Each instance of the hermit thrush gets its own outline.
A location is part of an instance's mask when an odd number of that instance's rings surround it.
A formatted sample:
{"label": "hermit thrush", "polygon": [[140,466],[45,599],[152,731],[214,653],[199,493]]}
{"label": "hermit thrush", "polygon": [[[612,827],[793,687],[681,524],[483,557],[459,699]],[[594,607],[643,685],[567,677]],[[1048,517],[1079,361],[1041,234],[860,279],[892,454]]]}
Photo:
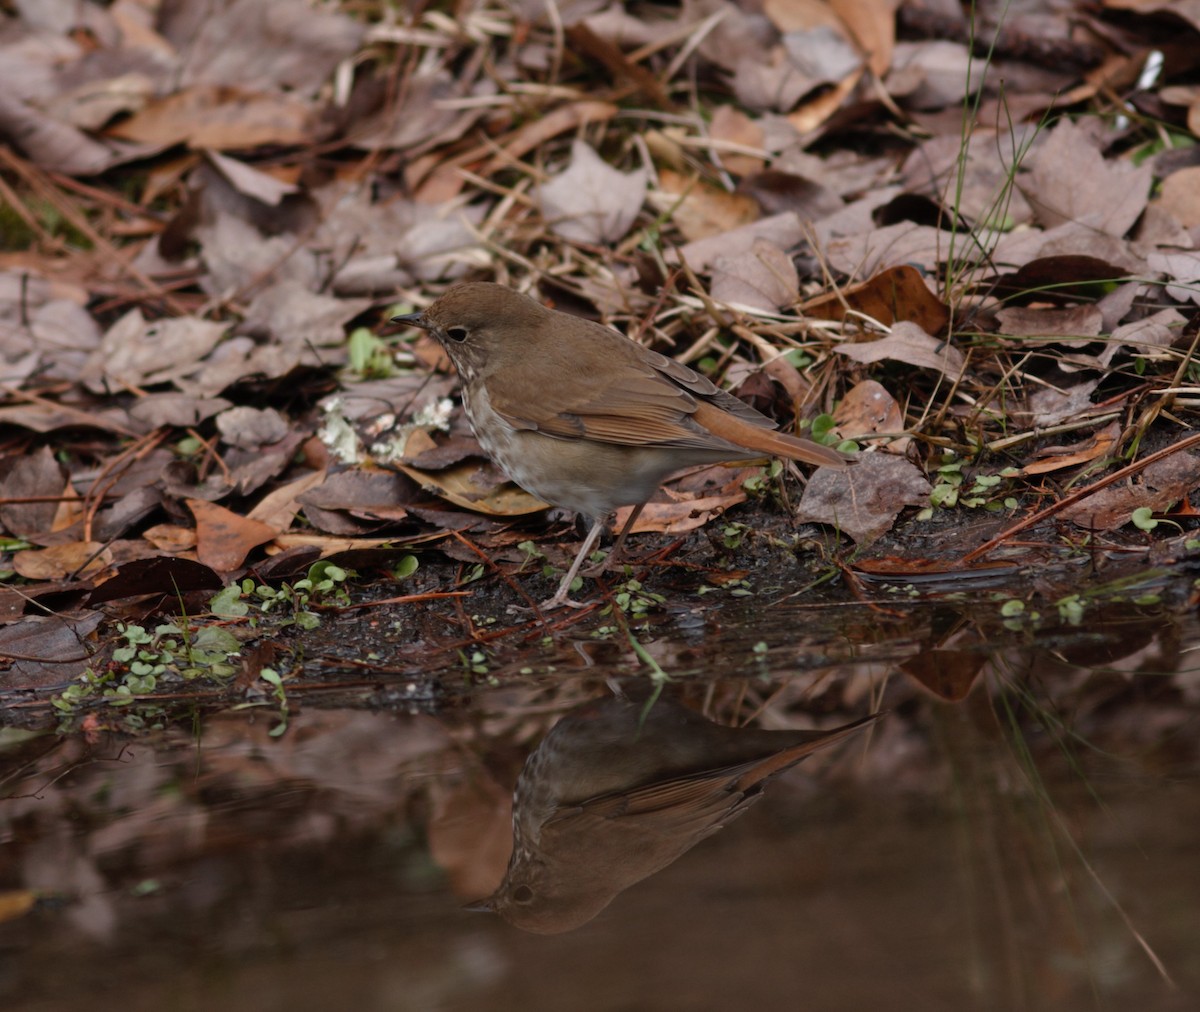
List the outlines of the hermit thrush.
{"label": "hermit thrush", "polygon": [[595,916],[621,891],[670,864],[697,843],[724,827],[758,799],[767,781],[815,751],[842,740],[877,719],[879,713],[831,731],[771,731],[720,726],[665,697],[648,706],[618,697],[587,703],[561,719],[527,760],[517,782],[513,802],[513,850],[503,882],[493,895],[473,908],[493,910],[515,926],[540,934],[572,930]]}
{"label": "hermit thrush", "polygon": [[620,505],[636,506],[618,541],[618,549],[641,508],[668,475],[688,466],[780,456],[813,464],[842,467],[847,460],[831,448],[774,431],[775,423],[691,369],[597,323],[549,309],[532,298],[492,282],[456,285],[423,311],[394,319],[427,330],[439,341],[460,374],[465,408],[481,446],[517,484],[546,502],[586,515],[593,523],[573,563],[547,607],[567,604],[570,586],[599,535],[606,517]]}

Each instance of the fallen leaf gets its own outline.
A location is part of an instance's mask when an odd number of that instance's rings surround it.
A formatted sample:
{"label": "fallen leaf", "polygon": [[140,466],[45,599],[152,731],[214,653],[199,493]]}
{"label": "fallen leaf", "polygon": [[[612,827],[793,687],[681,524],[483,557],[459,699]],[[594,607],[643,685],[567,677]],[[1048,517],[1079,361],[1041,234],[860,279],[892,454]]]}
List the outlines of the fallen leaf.
{"label": "fallen leaf", "polygon": [[310,112],[306,104],[294,97],[242,91],[234,86],[200,85],[167,95],[150,103],[132,116],[109,129],[112,136],[161,149],[185,142],[194,149],[234,150],[254,148],[265,145],[298,145],[311,141]]}
{"label": "fallen leaf", "polygon": [[[668,497],[668,501],[654,500],[646,504],[634,525],[630,529],[630,533],[654,532],[672,534],[681,534],[702,527],[733,506],[745,501],[748,497],[744,490],[727,494],[707,496],[680,495],[666,488],[663,493]],[[616,532],[622,530],[632,508],[623,507],[615,513],[612,526]]]}
{"label": "fallen leaf", "polygon": [[256,169],[244,162],[219,153],[215,151],[207,151],[207,158],[216,169],[241,193],[270,206],[276,206],[287,196],[299,192],[299,187]]}
{"label": "fallen leaf", "polygon": [[215,591],[222,588],[223,582],[211,568],[193,560],[157,556],[153,558],[130,562],[119,567],[111,577],[99,583],[89,595],[88,602],[91,606],[109,601],[148,594],[162,594],[173,597],[196,591]]}
{"label": "fallen leaf", "polygon": [[956,380],[963,375],[966,363],[965,356],[948,342],[936,339],[914,323],[902,321],[895,324],[888,335],[879,339],[856,343],[845,343],[835,346],[835,351],[859,362],[868,363],[886,360],[899,361],[922,368],[938,371],[951,380]]}
{"label": "fallen leaf", "polygon": [[931,484],[916,466],[907,460],[890,454],[869,453],[861,455],[853,467],[842,469],[818,468],[809,479],[796,512],[796,519],[802,522],[819,523],[833,526],[861,545],[871,542],[889,531],[904,507],[927,505]]}
{"label": "fallen leaf", "polygon": [[186,503],[196,520],[197,558],[203,564],[221,574],[231,572],[241,566],[252,549],[271,541],[278,532],[271,526],[242,516],[217,504],[197,499],[187,499]]}
{"label": "fallen leaf", "polygon": [[625,174],[611,167],[585,142],[577,140],[572,143],[570,167],[538,188],[537,197],[542,215],[553,232],[570,241],[599,245],[617,242],[626,235],[640,210],[645,197],[648,174],[644,167]]}
{"label": "fallen leaf", "polygon": [[1064,447],[1042,447],[1036,452],[1037,459],[1022,468],[1022,473],[1029,475],[1047,473],[1100,459],[1108,454],[1116,444],[1121,432],[1121,425],[1117,422],[1113,422],[1079,443]]}
{"label": "fallen leaf", "polygon": [[901,265],[884,270],[862,283],[844,288],[838,292],[809,300],[798,307],[801,314],[813,318],[839,321],[845,319],[848,311],[857,312],[885,326],[891,326],[899,321],[909,321],[931,334],[941,332],[950,319],[949,309],[929,288],[918,270],[908,265]]}
{"label": "fallen leaf", "polygon": [[1035,151],[1032,170],[1026,179],[1018,178],[1018,184],[1040,220],[1048,227],[1068,222],[1093,228],[1115,237],[1123,237],[1145,209],[1153,176],[1153,165],[1148,162],[1136,167],[1124,160],[1105,160],[1098,144],[1087,129],[1064,116]]}
{"label": "fallen leaf", "polygon": [[216,416],[215,423],[223,441],[229,446],[249,450],[257,450],[265,445],[279,442],[290,432],[289,422],[274,408],[257,408],[241,405],[227,409]]}
{"label": "fallen leaf", "polygon": [[11,567],[21,576],[31,580],[62,580],[68,578],[84,578],[95,575],[108,567],[112,560],[111,550],[102,543],[77,541],[51,546],[45,549],[14,552]]}
{"label": "fallen leaf", "polygon": [[1077,347],[1091,343],[1101,334],[1103,327],[1103,315],[1099,308],[1093,305],[1062,307],[1030,307],[1016,306],[998,310],[995,317],[1001,326],[998,333],[1016,337],[1058,338],[1066,347]]}
{"label": "fallen leaf", "polygon": [[1169,253],[1155,252],[1148,254],[1147,263],[1150,268],[1167,276],[1172,281],[1166,287],[1167,294],[1178,301],[1200,303],[1200,253],[1188,252]]}
{"label": "fallen leaf", "polygon": [[1130,485],[1109,485],[1063,510],[1060,515],[1078,526],[1093,530],[1111,531],[1130,523],[1134,511],[1145,507],[1155,512],[1162,512],[1182,500],[1200,485],[1200,455],[1180,451],[1145,467],[1139,483]]}
{"label": "fallen leaf", "polygon": [[716,257],[712,267],[711,295],[714,299],[726,303],[774,312],[795,302],[799,293],[799,280],[797,270],[790,257],[780,248],[766,239],[759,238],[754,240],[750,250],[735,255]]}
{"label": "fallen leaf", "polygon": [[50,616],[29,616],[0,629],[0,655],[10,659],[9,666],[0,669],[0,689],[25,689],[67,684],[94,662],[95,647],[90,641],[91,635],[105,617],[97,610],[79,616],[61,613]]}
{"label": "fallen leaf", "polygon": [[11,534],[20,537],[33,538],[49,533],[58,508],[57,498],[63,495],[67,484],[67,475],[50,447],[45,446],[34,452],[23,456],[8,456],[0,461],[0,523]]}
{"label": "fallen leaf", "polygon": [[904,456],[911,443],[911,437],[907,436],[891,439],[872,439],[872,435],[878,433],[899,433],[905,429],[903,412],[899,404],[883,385],[873,380],[862,380],[849,390],[838,405],[833,414],[838,434],[843,438],[880,446],[884,451]]}
{"label": "fallen leaf", "polygon": [[696,176],[689,177],[665,168],[659,172],[659,189],[648,192],[647,200],[654,209],[664,214],[669,214],[686,240],[691,241],[725,233],[732,229],[756,221],[760,216],[758,205],[751,198],[730,192],[702,181]]}
{"label": "fallen leaf", "polygon": [[677,252],[673,250],[668,251],[666,258],[668,263],[686,262],[695,272],[708,272],[717,258],[723,256],[729,257],[752,251],[756,239],[764,239],[784,250],[791,250],[804,238],[804,228],[798,216],[791,211],[755,221],[733,229],[688,243]]}
{"label": "fallen leaf", "polygon": [[89,360],[82,373],[82,381],[96,393],[114,392],[166,382],[182,377],[197,367],[199,363],[217,344],[228,328],[227,324],[189,316],[147,321],[139,309],[133,309],[114,323],[104,335],[100,347]]}
{"label": "fallen leaf", "polygon": [[421,470],[404,465],[396,465],[398,469],[426,490],[462,508],[493,516],[521,516],[547,509],[548,505],[517,486],[509,483],[483,488],[474,480],[479,471],[479,464],[468,462],[457,466],[434,472]]}

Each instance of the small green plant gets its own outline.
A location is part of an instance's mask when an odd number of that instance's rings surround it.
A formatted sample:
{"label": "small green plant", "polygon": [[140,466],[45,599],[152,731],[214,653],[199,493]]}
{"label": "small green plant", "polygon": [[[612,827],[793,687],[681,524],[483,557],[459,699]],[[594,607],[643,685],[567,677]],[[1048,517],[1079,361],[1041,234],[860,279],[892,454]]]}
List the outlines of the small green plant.
{"label": "small green plant", "polygon": [[1069,625],[1076,626],[1080,625],[1084,616],[1086,601],[1079,594],[1072,594],[1065,597],[1055,602],[1061,620]]}
{"label": "small green plant", "polygon": [[525,557],[518,572],[523,572],[527,566],[537,562],[545,560],[545,555],[531,539],[518,543],[517,548],[524,553]]}
{"label": "small green plant", "polygon": [[650,611],[664,605],[666,600],[663,595],[647,591],[637,579],[630,579],[620,586],[614,595],[614,600],[617,608],[623,613],[634,619],[644,619]]}
{"label": "small green plant", "polygon": [[480,676],[489,674],[489,664],[487,655],[482,649],[476,648],[469,651],[459,650],[459,657],[463,667],[469,674]]}
{"label": "small green plant", "polygon": [[779,459],[773,459],[755,474],[743,481],[742,486],[747,493],[757,498],[765,496],[770,489],[773,483],[783,471],[784,465]]}
{"label": "small green plant", "polygon": [[417,556],[410,554],[405,554],[391,569],[391,575],[394,580],[398,581],[402,581],[414,575],[419,567],[419,560]]}
{"label": "small green plant", "polygon": [[119,644],[114,648],[108,663],[103,667],[89,667],[51,703],[62,713],[73,713],[81,704],[96,702],[124,706],[151,694],[164,682],[182,682],[204,677],[223,679],[231,677],[238,668],[232,660],[240,651],[240,642],[228,630],[218,626],[206,626],[193,630],[184,625],[165,622],[149,630],[137,624],[118,625]]}
{"label": "small green plant", "polygon": [[282,582],[278,587],[255,583],[250,577],[217,593],[210,602],[210,610],[219,617],[245,617],[254,611],[263,616],[275,616],[275,624],[282,626],[292,625],[305,631],[320,626],[320,616],[310,609],[317,604],[343,606],[349,603],[349,595],[344,584],[353,573],[323,559],[311,566],[303,579],[291,584]]}
{"label": "small green plant", "polygon": [[741,547],[746,534],[750,532],[751,528],[745,524],[737,522],[725,525],[722,530],[724,546],[731,550],[736,550]]}
{"label": "small green plant", "polygon": [[287,730],[289,715],[289,707],[282,677],[274,668],[264,667],[259,673],[259,678],[271,686],[271,693],[279,705],[279,723],[268,732],[271,737],[280,737]]}
{"label": "small green plant", "polygon": [[930,519],[935,508],[952,508],[956,506],[971,508],[983,508],[991,512],[1016,509],[1020,502],[1012,494],[1012,479],[1019,475],[1020,471],[1014,468],[1005,468],[996,473],[974,472],[967,476],[963,469],[963,461],[956,459],[948,459],[935,470],[933,487],[930,492],[930,505],[918,514],[918,519]]}
{"label": "small green plant", "polygon": [[386,379],[397,372],[391,350],[367,327],[359,327],[352,331],[347,341],[347,352],[350,369],[366,379]]}
{"label": "small green plant", "polygon": [[1154,518],[1152,509],[1148,507],[1141,507],[1134,510],[1131,516],[1131,522],[1139,529],[1146,532],[1151,532],[1161,524],[1168,524],[1182,532],[1182,527],[1176,522],[1162,518]]}

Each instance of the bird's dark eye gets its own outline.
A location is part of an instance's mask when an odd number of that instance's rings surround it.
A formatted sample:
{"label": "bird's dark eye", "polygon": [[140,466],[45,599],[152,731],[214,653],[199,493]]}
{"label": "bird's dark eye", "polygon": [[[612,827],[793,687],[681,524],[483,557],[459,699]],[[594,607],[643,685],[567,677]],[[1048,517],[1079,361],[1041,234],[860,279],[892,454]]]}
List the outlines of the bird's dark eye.
{"label": "bird's dark eye", "polygon": [[468,333],[466,328],[460,326],[456,327],[451,327],[446,330],[446,335],[454,341],[459,343],[463,342],[467,339]]}
{"label": "bird's dark eye", "polygon": [[534,896],[533,890],[527,885],[518,885],[513,892],[513,898],[515,902],[523,904],[531,902]]}

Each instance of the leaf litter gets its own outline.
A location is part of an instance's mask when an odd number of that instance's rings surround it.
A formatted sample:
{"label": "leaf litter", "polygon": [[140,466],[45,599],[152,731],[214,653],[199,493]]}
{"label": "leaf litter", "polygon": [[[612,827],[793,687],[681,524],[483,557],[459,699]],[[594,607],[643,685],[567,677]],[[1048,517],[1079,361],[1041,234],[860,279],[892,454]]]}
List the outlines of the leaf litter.
{"label": "leaf litter", "polygon": [[[114,623],[163,611],[203,616],[212,588],[300,578],[321,557],[378,576],[402,564],[414,596],[472,589],[498,606],[525,598],[574,545],[567,520],[513,486],[486,460],[465,423],[448,363],[425,335],[389,331],[389,316],[424,306],[458,279],[493,279],[610,325],[723,381],[783,425],[860,453],[846,474],[817,471],[796,496],[796,474],[712,468],[669,483],[634,530],[657,533],[643,578],[662,588],[726,583],[749,568],[754,550],[720,525],[753,526],[783,550],[785,579],[798,584],[854,553],[863,573],[884,558],[895,573],[1061,563],[1103,530],[1111,556],[1182,560],[1195,552],[1189,496],[1199,480],[1188,440],[1200,404],[1197,97],[1181,35],[1200,31],[1185,10],[1122,0],[987,23],[912,3],[686,3],[668,19],[655,5],[470,3],[458,12],[266,0],[162,5],[50,0],[5,14],[0,44],[0,433],[0,619],[28,656],[63,654],[57,610],[80,644],[53,689],[111,654]],[[4,690],[32,689],[21,664],[0,671]],[[948,522],[960,532],[931,552],[925,532]],[[438,622],[471,626],[441,598]],[[152,585],[132,576],[158,564]]]}

